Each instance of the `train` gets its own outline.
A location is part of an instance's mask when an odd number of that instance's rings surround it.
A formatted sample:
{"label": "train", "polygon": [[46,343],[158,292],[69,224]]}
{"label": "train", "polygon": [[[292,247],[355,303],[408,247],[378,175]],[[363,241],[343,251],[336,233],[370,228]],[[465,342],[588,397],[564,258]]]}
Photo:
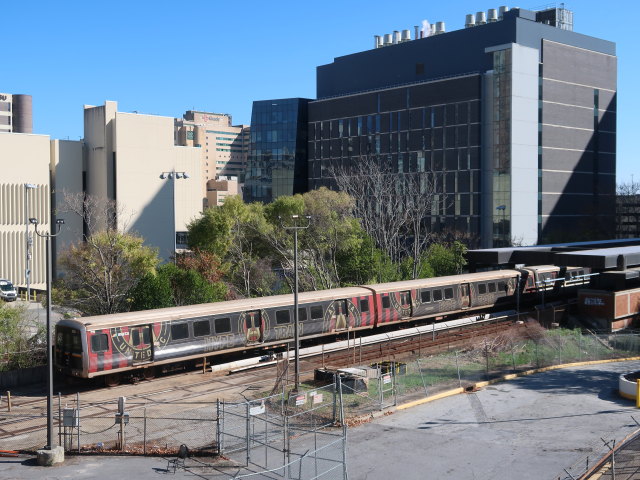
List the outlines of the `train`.
{"label": "train", "polygon": [[[270,350],[294,340],[294,298],[291,294],[176,307],[59,320],[55,328],[54,364],[57,371],[66,377],[85,379],[103,377],[106,386],[115,386],[125,379],[151,379],[159,372],[209,359],[217,355],[263,349]],[[533,266],[515,269],[498,270],[432,278],[304,292],[298,294],[298,311],[299,339],[305,341],[355,331],[388,327],[416,320],[445,319],[479,310],[514,307],[516,303],[541,293],[562,293],[569,289],[589,282],[589,269],[577,267]]]}

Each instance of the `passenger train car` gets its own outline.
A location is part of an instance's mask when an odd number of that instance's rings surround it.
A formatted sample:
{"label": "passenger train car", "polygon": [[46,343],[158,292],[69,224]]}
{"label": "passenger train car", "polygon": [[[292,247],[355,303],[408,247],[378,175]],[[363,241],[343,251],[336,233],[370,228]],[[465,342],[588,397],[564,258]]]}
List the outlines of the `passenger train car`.
{"label": "passenger train car", "polygon": [[[261,348],[266,349],[285,344],[294,338],[294,305],[293,294],[196,305],[62,320],[55,327],[55,366],[65,375],[82,378],[104,376],[106,385],[117,385],[123,376],[152,378],[158,368],[167,369],[177,363],[191,362],[215,355]],[[536,285],[548,285],[540,280],[540,275],[549,274],[548,268],[494,271],[301,293],[298,298],[298,317],[301,340],[339,334],[345,331],[372,329],[412,320],[445,317],[471,311],[515,304],[517,295],[536,292]],[[564,276],[569,282],[572,276],[568,271]]]}

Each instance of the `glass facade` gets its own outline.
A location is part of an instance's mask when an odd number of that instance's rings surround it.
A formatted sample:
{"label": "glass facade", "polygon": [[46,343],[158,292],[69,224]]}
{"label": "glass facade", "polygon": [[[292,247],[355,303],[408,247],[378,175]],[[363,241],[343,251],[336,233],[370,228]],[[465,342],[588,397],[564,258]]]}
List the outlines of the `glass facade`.
{"label": "glass facade", "polygon": [[503,247],[511,244],[511,230],[510,226],[511,208],[511,107],[511,48],[494,52],[493,57],[494,64],[493,89],[493,177],[493,247]]}
{"label": "glass facade", "polygon": [[[463,232],[473,237],[480,234],[480,172],[481,124],[480,79],[477,75],[454,79],[312,102],[309,107],[309,189],[316,189],[323,185],[336,190],[335,173],[353,168],[364,158],[374,160],[387,171],[396,175],[397,191],[402,194],[403,177],[420,174],[421,182],[436,186],[431,212],[425,212],[425,219],[434,230]],[[359,115],[339,116],[340,112],[363,112]],[[425,173],[429,180],[423,180]]]}
{"label": "glass facade", "polygon": [[251,137],[248,164],[243,194],[244,200],[248,202],[258,201],[268,203],[280,196],[306,192],[308,188],[307,169],[307,141],[308,99],[298,98],[258,101],[253,103],[251,123]]}

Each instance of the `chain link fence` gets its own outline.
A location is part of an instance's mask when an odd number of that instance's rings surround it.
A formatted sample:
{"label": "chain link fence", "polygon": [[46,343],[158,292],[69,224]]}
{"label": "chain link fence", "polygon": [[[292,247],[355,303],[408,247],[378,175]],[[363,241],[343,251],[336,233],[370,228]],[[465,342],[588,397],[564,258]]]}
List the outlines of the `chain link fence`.
{"label": "chain link fence", "polygon": [[638,460],[640,456],[640,430],[637,423],[631,423],[615,431],[604,433],[599,440],[585,447],[590,453],[563,470],[554,480],[596,479],[603,480],[630,480],[635,478],[638,471]]}
{"label": "chain link fence", "polygon": [[[546,330],[528,327],[485,338],[480,337],[474,342],[442,354],[425,357],[389,356],[376,364],[358,367],[339,374],[340,395],[333,376],[304,384],[297,396],[286,392],[286,385],[279,387],[280,393],[264,396],[265,388],[255,390],[257,398],[238,403],[186,401],[159,402],[135,400],[120,406],[116,403],[84,403],[80,397],[66,406],[54,400],[54,423],[60,444],[69,452],[106,452],[138,454],[174,455],[182,444],[187,445],[195,456],[227,458],[241,475],[249,476],[256,471],[276,469],[278,475],[296,478],[338,478],[344,451],[343,427],[367,421],[375,414],[389,407],[460,388],[468,389],[480,382],[532,369],[576,362],[595,361],[640,356],[640,334],[586,334],[576,330]],[[42,402],[20,400],[8,411],[6,397],[0,400],[0,428],[8,431],[17,425],[11,437],[0,439],[0,449],[34,451],[46,444],[46,416],[42,414]],[[303,476],[312,471],[335,473],[313,477]]]}

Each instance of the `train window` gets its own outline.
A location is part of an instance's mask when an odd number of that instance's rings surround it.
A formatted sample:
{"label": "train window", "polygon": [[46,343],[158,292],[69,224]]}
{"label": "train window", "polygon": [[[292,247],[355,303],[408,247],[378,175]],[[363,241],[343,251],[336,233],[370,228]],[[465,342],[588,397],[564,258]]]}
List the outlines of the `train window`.
{"label": "train window", "polygon": [[281,325],[290,323],[290,314],[289,310],[279,310],[281,311],[276,311],[276,323],[277,325]]}
{"label": "train window", "polygon": [[421,302],[423,303],[427,303],[431,302],[431,291],[429,290],[421,290]]}
{"label": "train window", "polygon": [[177,324],[171,324],[171,338],[174,340],[179,340],[188,338],[188,323],[179,323]]}
{"label": "train window", "polygon": [[215,333],[218,334],[226,333],[231,332],[231,322],[230,318],[226,317],[224,318],[215,318],[214,323]]}
{"label": "train window", "polygon": [[579,270],[578,273],[578,275],[583,276],[584,274],[584,270]]}
{"label": "train window", "polygon": [[453,294],[453,288],[445,288],[444,293],[444,298],[447,299],[452,299],[454,295]]}
{"label": "train window", "polygon": [[361,313],[365,313],[369,311],[369,300],[367,299],[361,299],[360,302],[360,307]]}
{"label": "train window", "polygon": [[306,308],[299,308],[298,311],[298,321],[300,321],[302,322],[307,320],[307,312]]}
{"label": "train window", "polygon": [[193,323],[194,337],[199,337],[206,336],[210,335],[211,331],[211,326],[209,320],[203,320],[199,321],[196,321]]}
{"label": "train window", "polygon": [[[150,329],[147,325],[147,327],[135,327],[131,329],[131,343],[135,348],[143,343],[147,345],[151,344],[150,333]],[[142,330],[142,339],[140,334]]]}
{"label": "train window", "polygon": [[312,319],[322,319],[324,315],[323,314],[323,310],[322,306],[313,306],[311,307],[310,308],[310,314]]}
{"label": "train window", "polygon": [[141,343],[140,334],[140,330],[137,328],[133,328],[131,331],[131,342],[134,347],[138,347]]}
{"label": "train window", "polygon": [[496,291],[496,284],[493,282],[489,283],[488,284],[488,289],[489,293],[495,293]]}
{"label": "train window", "polygon": [[385,308],[390,308],[390,298],[389,296],[385,296],[383,297],[382,298],[382,307]]}
{"label": "train window", "polygon": [[501,292],[506,292],[506,283],[502,281],[498,283],[498,290]]}
{"label": "train window", "polygon": [[56,343],[59,348],[74,353],[82,353],[82,348],[81,339],[79,330],[66,327],[56,327]]}
{"label": "train window", "polygon": [[106,351],[109,349],[108,344],[108,338],[107,334],[94,334],[91,338],[91,344],[92,352],[97,353]]}
{"label": "train window", "polygon": [[441,301],[443,296],[442,291],[443,290],[437,289],[435,290],[433,290],[433,301]]}
{"label": "train window", "polygon": [[486,284],[482,283],[483,284],[478,284],[478,293],[481,294],[486,294],[487,290],[487,288]]}

